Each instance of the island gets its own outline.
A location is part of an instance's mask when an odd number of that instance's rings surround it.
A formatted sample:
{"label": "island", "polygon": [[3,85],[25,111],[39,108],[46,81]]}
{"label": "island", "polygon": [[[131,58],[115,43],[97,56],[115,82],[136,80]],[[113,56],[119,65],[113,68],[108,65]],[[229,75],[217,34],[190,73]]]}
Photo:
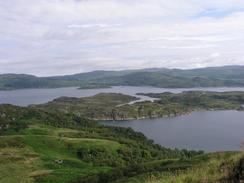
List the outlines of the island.
{"label": "island", "polygon": [[[144,93],[138,94],[148,96],[159,99],[152,102],[148,101],[136,102],[137,98],[132,96],[115,93],[103,93],[90,97],[81,98],[69,97],[61,97],[45,104],[37,105],[31,107],[42,109],[47,109],[50,111],[56,111],[66,113],[72,113],[79,116],[84,116],[93,120],[128,120],[135,119],[156,118],[177,116],[190,113],[199,110],[243,110],[244,98],[244,92],[217,92],[195,91],[188,91],[176,94],[167,92],[158,94],[142,94]],[[135,101],[131,104],[129,103]]]}

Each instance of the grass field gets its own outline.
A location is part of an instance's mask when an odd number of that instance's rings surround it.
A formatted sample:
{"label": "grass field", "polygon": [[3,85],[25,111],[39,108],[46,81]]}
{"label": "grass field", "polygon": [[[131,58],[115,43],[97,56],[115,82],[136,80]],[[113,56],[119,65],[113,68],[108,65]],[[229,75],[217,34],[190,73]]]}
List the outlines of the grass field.
{"label": "grass field", "polygon": [[[39,182],[66,182],[74,180],[78,177],[105,171],[112,169],[104,166],[102,167],[97,167],[89,163],[81,161],[77,156],[75,150],[80,147],[93,148],[97,148],[101,147],[108,148],[113,154],[121,145],[114,141],[98,139],[78,138],[74,138],[60,137],[58,134],[62,132],[73,131],[69,129],[52,129],[52,134],[49,128],[41,127],[37,127],[25,130],[24,135],[16,135],[0,136],[0,173],[0,183],[21,183],[19,182],[27,183],[36,181]],[[62,164],[55,163],[55,160],[63,160]]]}

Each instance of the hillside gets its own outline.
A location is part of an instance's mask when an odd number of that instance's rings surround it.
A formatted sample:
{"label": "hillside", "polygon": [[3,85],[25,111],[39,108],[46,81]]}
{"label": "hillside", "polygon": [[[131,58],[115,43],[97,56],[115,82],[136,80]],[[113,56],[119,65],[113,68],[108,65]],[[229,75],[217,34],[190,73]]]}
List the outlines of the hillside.
{"label": "hillside", "polygon": [[9,105],[0,105],[0,183],[17,183],[21,182],[36,183],[107,183],[111,182],[122,183],[131,183],[142,182],[146,183],[189,182],[240,182],[243,178],[243,154],[240,152],[227,152],[204,154],[201,152],[165,148],[155,144],[146,138],[143,134],[136,132],[129,128],[113,127],[107,127],[100,125],[93,121],[71,114],[66,114],[35,109],[26,107],[22,108]]}
{"label": "hillside", "polygon": [[134,70],[114,71],[96,71],[71,75],[50,77],[38,77],[30,75],[20,74],[4,74],[0,75],[0,89],[3,90],[11,89],[30,88],[54,88],[61,87],[76,86],[82,88],[104,88],[112,86],[124,85],[135,86],[149,86],[171,88],[205,87],[236,86],[244,86],[244,66],[226,66],[224,67],[216,67],[197,69],[186,70],[174,69],[168,69],[162,68]]}
{"label": "hillside", "polygon": [[[88,182],[92,183],[101,182],[109,182],[126,177],[130,177],[146,171],[150,172],[155,169],[159,169],[166,164],[167,160],[187,159],[202,153],[203,152],[190,151],[165,148],[155,144],[141,133],[135,132],[131,128],[109,127],[99,125],[93,121],[71,114],[66,114],[30,108],[24,108],[7,105],[0,105],[0,183],[7,183],[31,182],[44,183],[75,183]],[[162,165],[156,163],[155,167],[145,163],[162,161]],[[148,170],[143,169],[148,166]]]}
{"label": "hillside", "polygon": [[113,127],[105,127],[85,118],[70,114],[66,114],[44,110],[35,109],[27,107],[23,108],[10,105],[0,105],[0,183],[17,183],[21,182],[36,183],[93,183],[124,182],[194,182],[239,181],[243,178],[243,154],[240,152],[228,152],[205,154],[201,152],[165,148],[155,144],[146,138],[143,134],[136,132],[129,128]]}
{"label": "hillside", "polygon": [[227,152],[217,152],[219,153],[214,153],[197,156],[189,160],[179,160],[170,162],[159,171],[149,172],[134,176],[135,177],[125,178],[115,182],[118,183],[138,183],[136,182],[145,183],[195,183],[199,182],[210,183],[241,183],[244,179],[243,171],[244,169],[244,160],[243,153]]}

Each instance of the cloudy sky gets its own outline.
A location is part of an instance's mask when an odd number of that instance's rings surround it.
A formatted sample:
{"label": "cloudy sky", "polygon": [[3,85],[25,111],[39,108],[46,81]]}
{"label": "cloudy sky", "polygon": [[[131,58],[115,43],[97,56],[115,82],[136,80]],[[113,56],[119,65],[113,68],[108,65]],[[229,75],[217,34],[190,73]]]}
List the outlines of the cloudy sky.
{"label": "cloudy sky", "polygon": [[155,67],[182,68],[190,68],[226,65],[244,65],[244,0],[144,0],[0,0],[0,73],[25,73],[43,76],[76,73],[94,70],[116,70]]}

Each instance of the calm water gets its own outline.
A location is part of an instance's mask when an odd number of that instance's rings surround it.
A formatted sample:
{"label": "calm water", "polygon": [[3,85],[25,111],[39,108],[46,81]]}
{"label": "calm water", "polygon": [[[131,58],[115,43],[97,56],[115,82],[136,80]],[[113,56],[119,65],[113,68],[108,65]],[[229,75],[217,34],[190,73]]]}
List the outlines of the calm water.
{"label": "calm water", "polygon": [[193,112],[192,114],[183,116],[169,118],[153,119],[138,120],[126,121],[111,121],[101,122],[102,124],[109,125],[125,127],[130,127],[137,131],[144,133],[148,138],[153,139],[157,143],[167,147],[176,148],[174,147],[180,148],[193,149],[197,150],[201,149],[207,151],[235,150],[240,150],[240,143],[244,141],[244,112],[232,111],[202,111],[200,112]]}
{"label": "calm water", "polygon": [[26,106],[32,104],[38,104],[45,103],[54,99],[58,97],[64,96],[77,97],[84,97],[91,96],[95,95],[99,93],[111,93],[109,92],[120,93],[135,96],[140,98],[139,102],[147,100],[151,101],[155,99],[149,97],[136,95],[136,93],[156,93],[169,92],[178,93],[184,91],[192,90],[225,91],[244,91],[244,88],[203,88],[171,89],[166,88],[144,87],[119,86],[110,88],[106,89],[86,89],[80,90],[74,87],[65,88],[49,89],[26,89],[6,91],[0,91],[0,104],[7,103],[22,106]]}

